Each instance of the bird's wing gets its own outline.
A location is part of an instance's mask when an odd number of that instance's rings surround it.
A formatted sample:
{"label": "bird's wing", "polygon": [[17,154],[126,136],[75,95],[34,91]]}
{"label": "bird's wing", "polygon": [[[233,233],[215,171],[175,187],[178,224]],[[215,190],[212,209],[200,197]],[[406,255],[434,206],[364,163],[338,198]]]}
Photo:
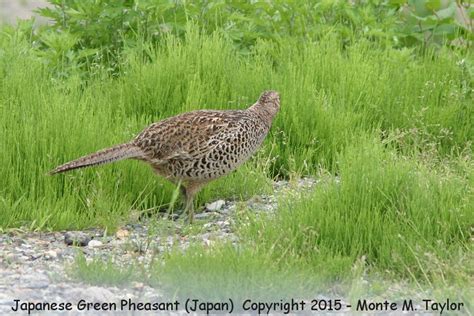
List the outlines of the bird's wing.
{"label": "bird's wing", "polygon": [[165,162],[169,160],[192,160],[222,144],[225,143],[228,136],[234,134],[239,127],[239,122],[245,115],[244,111],[214,111],[203,110],[186,113],[166,119],[153,124],[147,128],[135,139],[134,143],[143,150],[148,157],[153,161],[158,162]]}

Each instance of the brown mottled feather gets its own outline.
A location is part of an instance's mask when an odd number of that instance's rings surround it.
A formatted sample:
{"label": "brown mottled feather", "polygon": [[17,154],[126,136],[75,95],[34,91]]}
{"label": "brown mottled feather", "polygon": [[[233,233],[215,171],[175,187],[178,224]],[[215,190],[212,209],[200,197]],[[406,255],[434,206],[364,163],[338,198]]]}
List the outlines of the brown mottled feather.
{"label": "brown mottled feather", "polygon": [[130,143],[122,144],[110,148],[104,149],[92,154],[88,155],[82,157],[59,166],[49,172],[52,175],[76,169],[97,165],[130,158],[138,158],[142,155],[141,151],[142,150]]}

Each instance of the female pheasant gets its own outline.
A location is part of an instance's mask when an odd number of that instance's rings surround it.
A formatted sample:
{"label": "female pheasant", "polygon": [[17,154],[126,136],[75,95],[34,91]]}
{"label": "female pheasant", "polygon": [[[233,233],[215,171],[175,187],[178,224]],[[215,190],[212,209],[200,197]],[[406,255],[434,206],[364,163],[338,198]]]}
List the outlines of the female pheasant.
{"label": "female pheasant", "polygon": [[176,184],[180,183],[182,192],[185,198],[185,209],[188,213],[190,223],[192,223],[194,214],[193,199],[197,192],[207,183],[229,173],[237,168],[259,149],[270,129],[272,122],[280,107],[280,98],[278,93],[274,91],[264,91],[257,102],[245,110],[199,110],[185,113],[154,123],[145,129],[132,141],[99,151],[64,164],[52,170],[49,174],[56,174],[75,169],[102,164],[125,159],[134,159],[141,160],[151,165],[155,172]]}

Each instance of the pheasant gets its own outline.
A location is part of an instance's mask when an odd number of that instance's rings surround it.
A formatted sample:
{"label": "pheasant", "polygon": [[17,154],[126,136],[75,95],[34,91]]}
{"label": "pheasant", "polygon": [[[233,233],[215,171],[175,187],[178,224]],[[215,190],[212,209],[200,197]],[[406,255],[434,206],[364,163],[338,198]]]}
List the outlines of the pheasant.
{"label": "pheasant", "polygon": [[156,122],[143,130],[136,138],[129,142],[104,149],[61,165],[51,171],[50,174],[56,174],[80,168],[98,165],[125,159],[136,159],[148,163],[157,174],[166,178],[175,184],[179,185],[185,200],[185,209],[188,213],[189,222],[192,223],[194,215],[194,206],[193,199],[200,189],[209,182],[230,173],[237,168],[259,149],[270,129],[272,122],[280,107],[280,98],[278,93],[274,91],[264,91],[255,104],[244,110],[199,110],[185,113]]}

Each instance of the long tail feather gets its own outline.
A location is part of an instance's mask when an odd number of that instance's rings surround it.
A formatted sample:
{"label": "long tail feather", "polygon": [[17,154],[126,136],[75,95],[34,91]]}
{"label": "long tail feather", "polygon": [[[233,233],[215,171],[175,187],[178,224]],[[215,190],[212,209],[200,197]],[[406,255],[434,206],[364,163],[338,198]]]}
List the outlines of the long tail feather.
{"label": "long tail feather", "polygon": [[76,169],[81,168],[103,164],[125,159],[141,157],[142,152],[139,148],[134,145],[130,143],[122,144],[110,148],[104,149],[86,156],[82,157],[59,166],[49,172],[50,175],[52,175]]}

